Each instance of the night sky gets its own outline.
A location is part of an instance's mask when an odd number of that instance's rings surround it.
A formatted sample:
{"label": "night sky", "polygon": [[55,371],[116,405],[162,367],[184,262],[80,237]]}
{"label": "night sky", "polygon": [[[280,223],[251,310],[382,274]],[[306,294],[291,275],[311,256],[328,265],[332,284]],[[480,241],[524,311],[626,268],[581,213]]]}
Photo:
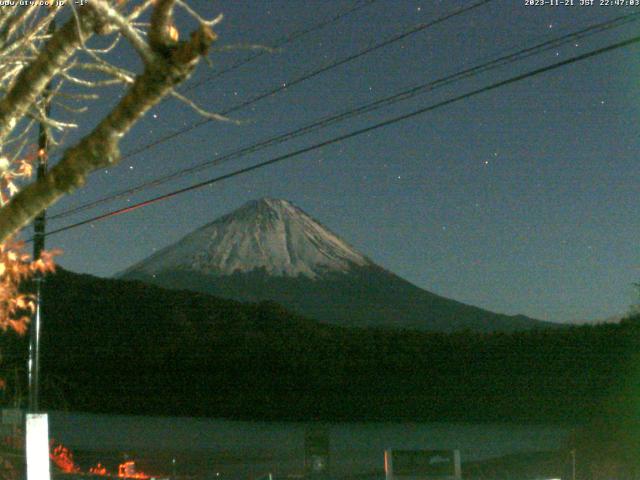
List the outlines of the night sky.
{"label": "night sky", "polygon": [[[379,264],[431,292],[495,311],[563,322],[601,319],[626,312],[637,296],[632,283],[640,280],[640,218],[637,207],[639,184],[640,47],[630,46],[470,98],[425,114],[151,206],[52,236],[46,246],[65,250],[58,263],[74,271],[109,277],[249,200],[265,196],[289,199]],[[94,173],[84,188],[49,209],[51,216],[120,190],[202,162],[327,116],[444,76],[595,23],[640,10],[617,6],[553,6],[525,6],[525,0],[496,0],[263,99],[230,115],[243,124],[211,122],[124,160],[119,166]],[[208,110],[223,111],[318,68],[355,53],[407,29],[473,3],[469,1],[379,0],[213,80],[206,79],[256,52],[245,48],[211,52],[212,67],[203,63],[182,90]],[[287,142],[78,214],[50,222],[48,228],[57,228],[286,153],[481,87],[639,34],[639,20],[448,86]],[[193,1],[190,5],[209,17],[224,13],[217,46],[270,45],[363,2],[349,1]],[[170,98],[147,114],[121,145],[125,153],[202,119],[187,107]],[[86,132],[116,99],[116,90],[105,90],[78,133]],[[124,54],[122,64],[131,68],[139,64],[131,52]]]}

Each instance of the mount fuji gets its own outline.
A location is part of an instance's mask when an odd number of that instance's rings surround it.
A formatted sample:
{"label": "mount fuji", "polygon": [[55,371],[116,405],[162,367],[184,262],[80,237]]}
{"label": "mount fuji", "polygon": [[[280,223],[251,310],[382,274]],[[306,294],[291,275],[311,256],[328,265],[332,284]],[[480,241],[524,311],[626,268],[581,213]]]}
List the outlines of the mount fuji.
{"label": "mount fuji", "polygon": [[495,313],[439,296],[416,286],[379,266],[296,206],[285,200],[266,198],[253,201],[189,234],[176,243],[158,252],[120,274],[121,278],[141,281],[173,289],[191,290],[242,301],[274,301],[302,315],[324,322],[350,327],[376,327],[448,332],[467,329],[475,331],[509,331],[548,327],[555,324],[535,320],[521,315],[511,316]]}

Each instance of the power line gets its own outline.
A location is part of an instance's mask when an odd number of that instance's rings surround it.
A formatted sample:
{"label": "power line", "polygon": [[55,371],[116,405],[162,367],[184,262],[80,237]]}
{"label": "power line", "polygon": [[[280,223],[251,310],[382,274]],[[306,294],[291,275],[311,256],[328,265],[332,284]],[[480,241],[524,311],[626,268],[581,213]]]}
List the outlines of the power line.
{"label": "power line", "polygon": [[640,35],[630,39],[604,47],[543,67],[510,78],[434,104],[389,119],[361,129],[326,140],[304,148],[275,157],[269,160],[222,175],[210,179],[139,203],[50,231],[47,236],[55,234],[138,209],[179,195],[188,192],[274,164],[363,134],[409,119],[448,105],[536,76],[562,67],[571,64],[640,42]]}
{"label": "power line", "polygon": [[[379,43],[319,68],[287,82],[267,92],[262,93],[221,112],[220,115],[228,115],[264,99],[281,92],[295,85],[299,84],[354,60],[425,30],[431,27],[484,5],[495,0],[480,0],[470,5],[457,9],[430,22],[422,23],[389,38]],[[123,160],[131,157],[158,145],[213,121],[213,119],[207,118],[172,133],[159,138],[154,141],[142,146],[127,153],[122,156]]]}
{"label": "power line", "polygon": [[[272,49],[278,49],[285,45],[313,32],[320,30],[329,25],[337,22],[342,18],[358,11],[373,4],[376,0],[365,0],[363,3],[357,4],[345,10],[326,20],[324,20],[305,29],[297,31],[274,42],[271,46]],[[254,54],[233,64],[227,68],[190,85],[183,90],[190,91],[200,86],[205,83],[216,79],[249,63],[255,59],[260,57],[267,53],[264,49]]]}
{"label": "power line", "polygon": [[364,105],[319,119],[296,129],[231,152],[215,159],[206,161],[188,168],[180,169],[172,173],[111,194],[94,201],[67,210],[50,217],[51,220],[63,218],[114,200],[185,176],[226,162],[309,133],[350,118],[377,110],[381,108],[451,84],[532,56],[562,45],[570,41],[575,41],[640,19],[640,11],[586,27],[580,30],[559,36],[530,47],[525,48],[490,61],[435,80],[411,88]]}

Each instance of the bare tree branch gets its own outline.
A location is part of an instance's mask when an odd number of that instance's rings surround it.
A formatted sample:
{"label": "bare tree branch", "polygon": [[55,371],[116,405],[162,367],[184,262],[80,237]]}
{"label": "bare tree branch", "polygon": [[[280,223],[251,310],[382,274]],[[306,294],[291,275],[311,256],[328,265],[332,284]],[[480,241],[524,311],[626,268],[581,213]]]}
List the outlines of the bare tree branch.
{"label": "bare tree branch", "polygon": [[4,45],[15,32],[26,20],[30,16],[38,9],[38,5],[34,3],[35,4],[25,8],[18,8],[16,12],[12,16],[8,18],[0,33],[0,45]]}
{"label": "bare tree branch", "polygon": [[194,10],[185,2],[181,0],[176,0],[177,4],[182,8],[200,24],[206,25],[212,28],[223,20],[223,15],[221,14],[214,18],[210,20],[205,19]]}
{"label": "bare tree branch", "polygon": [[[23,189],[0,211],[0,242],[5,241],[11,235],[30,222],[40,211],[83,184],[87,176],[94,170],[115,164],[119,161],[119,141],[143,115],[147,111],[156,104],[178,84],[188,78],[202,56],[206,55],[216,36],[207,25],[201,25],[197,31],[193,32],[190,39],[173,45],[165,45],[163,55],[158,55],[155,61],[146,64],[143,73],[137,77],[125,95],[114,108],[96,127],[93,131],[64,153],[63,157],[47,174]],[[48,46],[49,55],[56,54],[57,60],[45,66],[49,72],[60,69],[60,60],[69,47],[58,43],[55,48]],[[75,46],[80,45],[77,29],[66,26],[65,34],[57,32],[49,44],[62,37]],[[168,17],[167,10],[174,2],[158,0],[153,17],[164,23]],[[0,104],[0,134],[10,129],[5,125],[10,118],[16,118],[14,113],[2,111],[2,101]],[[93,0],[100,10],[106,8],[106,0]],[[82,29],[89,30],[88,25]],[[30,92],[22,96],[30,96]],[[14,93],[14,97],[21,98]],[[28,105],[23,108],[24,113]]]}
{"label": "bare tree branch", "polygon": [[49,35],[38,35],[42,30],[46,28],[56,15],[56,11],[52,11],[43,17],[23,36],[0,48],[0,52],[5,55],[15,51],[20,51],[27,45],[38,39],[46,37]]}
{"label": "bare tree branch", "polygon": [[49,82],[60,70],[79,46],[82,38],[90,35],[96,24],[96,17],[90,9],[82,9],[77,27],[75,19],[71,19],[46,42],[36,59],[19,73],[11,89],[0,101],[0,143],[13,129],[18,121],[43,92]]}
{"label": "bare tree branch", "polygon": [[100,72],[126,83],[133,83],[135,75],[131,72],[123,68],[101,61],[97,63],[79,63],[71,68],[78,68],[84,70]]}
{"label": "bare tree branch", "polygon": [[156,4],[151,17],[151,25],[149,29],[149,40],[152,47],[155,51],[162,52],[168,46],[175,43],[177,39],[171,37],[171,28],[173,25],[173,8],[175,4],[175,0],[156,0]]}
{"label": "bare tree branch", "polygon": [[238,125],[242,122],[230,118],[220,114],[214,112],[210,112],[204,109],[197,105],[194,101],[174,90],[171,90],[171,95],[180,101],[186,104],[200,115],[206,118],[222,122],[229,122]]}
{"label": "bare tree branch", "polygon": [[104,20],[110,23],[119,29],[122,34],[132,45],[145,62],[152,62],[156,60],[156,55],[147,42],[137,31],[131,24],[129,20],[123,16],[107,2],[102,1],[94,3],[94,6]]}
{"label": "bare tree branch", "polygon": [[127,16],[127,18],[131,23],[135,20],[143,13],[153,4],[155,0],[146,0],[134,8],[131,13]]}

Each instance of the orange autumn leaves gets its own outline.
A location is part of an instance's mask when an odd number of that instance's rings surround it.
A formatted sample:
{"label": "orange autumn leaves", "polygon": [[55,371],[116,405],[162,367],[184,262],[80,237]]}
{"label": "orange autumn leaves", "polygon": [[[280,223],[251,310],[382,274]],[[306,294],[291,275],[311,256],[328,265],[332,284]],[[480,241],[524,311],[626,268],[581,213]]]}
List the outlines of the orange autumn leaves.
{"label": "orange autumn leaves", "polygon": [[25,334],[30,317],[35,312],[35,299],[32,294],[20,292],[20,284],[37,273],[47,273],[55,270],[53,259],[54,252],[43,252],[40,258],[32,262],[30,255],[24,252],[24,242],[8,241],[0,245],[0,329],[5,330],[11,328],[19,334]]}
{"label": "orange autumn leaves", "polygon": [[51,460],[56,466],[60,470],[65,473],[80,473],[80,468],[75,464],[73,455],[69,449],[60,444],[54,447],[54,441],[51,439],[50,451],[49,456]]}
{"label": "orange autumn leaves", "polygon": [[[50,442],[50,450],[49,457],[58,470],[64,473],[71,474],[83,474],[81,468],[75,461],[74,456],[71,450],[61,444],[57,444],[53,439]],[[134,461],[130,460],[126,460],[118,466],[117,474],[113,474],[108,471],[104,465],[98,463],[93,467],[89,468],[88,473],[93,475],[110,477],[113,478],[117,476],[118,478],[147,480],[151,477],[145,473],[136,470],[136,465]]]}
{"label": "orange autumn leaves", "polygon": [[[31,257],[25,250],[24,242],[10,240],[0,244],[0,328],[4,331],[11,329],[22,335],[26,332],[30,317],[35,309],[35,299],[33,295],[25,292],[20,287],[22,283],[37,274],[43,274],[54,271],[55,267],[53,258],[58,252],[54,251],[42,253],[39,259],[32,261]],[[31,177],[33,170],[33,163],[37,156],[45,153],[40,151],[23,159],[10,160],[5,156],[0,157],[0,208],[9,202],[11,197],[19,190],[18,182]]]}

